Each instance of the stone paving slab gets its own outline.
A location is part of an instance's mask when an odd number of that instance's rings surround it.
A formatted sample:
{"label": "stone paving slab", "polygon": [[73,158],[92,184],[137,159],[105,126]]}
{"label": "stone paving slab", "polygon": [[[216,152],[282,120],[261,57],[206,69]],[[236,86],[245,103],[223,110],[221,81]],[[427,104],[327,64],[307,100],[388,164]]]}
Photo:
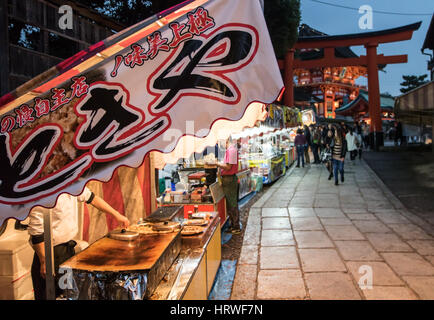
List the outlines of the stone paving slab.
{"label": "stone paving slab", "polygon": [[262,223],[262,228],[265,229],[291,229],[291,224],[290,226],[289,218],[280,218],[272,217],[274,218],[269,217],[271,218],[263,218]]}
{"label": "stone paving slab", "polygon": [[236,274],[234,280],[231,297],[232,300],[251,300],[256,299],[257,268],[257,265],[248,265],[238,264]]}
{"label": "stone paving slab", "polygon": [[391,232],[391,229],[381,222],[377,220],[357,220],[352,223],[357,227],[360,232],[365,233],[384,233]]}
{"label": "stone paving slab", "polygon": [[353,282],[349,275],[345,273],[340,273],[328,272],[326,273],[312,273],[306,274],[306,280],[310,295],[311,299],[316,300],[360,300],[361,298]]}
{"label": "stone paving slab", "polygon": [[302,273],[298,270],[261,270],[258,275],[258,286],[257,299],[274,299],[283,300],[296,299],[300,300],[306,298],[306,291],[302,277]]}
{"label": "stone paving slab", "polygon": [[332,248],[335,246],[330,239],[324,231],[294,231],[295,240],[297,241],[297,248]]}
{"label": "stone paving slab", "polygon": [[400,286],[399,287],[391,286],[375,286],[371,289],[367,289],[363,290],[364,297],[368,300],[417,300],[417,297],[409,288]]}
{"label": "stone paving slab", "polygon": [[341,271],[345,272],[346,268],[335,249],[299,249],[299,251],[303,272],[326,272]]}
{"label": "stone paving slab", "polygon": [[321,222],[324,226],[341,226],[352,225],[352,222],[347,218],[320,218]]}
{"label": "stone paving slab", "polygon": [[278,247],[261,247],[260,252],[260,266],[261,270],[266,269],[299,269],[300,267],[295,247],[291,246],[285,247],[280,246]]}
{"label": "stone paving slab", "polygon": [[288,210],[285,208],[263,208],[262,211],[262,217],[288,217]]}
{"label": "stone paving slab", "polygon": [[383,253],[382,255],[386,261],[397,274],[401,276],[434,276],[434,268],[429,262],[424,259],[419,255],[415,253]]}
{"label": "stone paving slab", "polygon": [[377,251],[382,252],[396,252],[413,251],[411,247],[406,243],[401,240],[397,235],[392,233],[388,234],[380,233],[366,233],[365,235]]}
{"label": "stone paving slab", "polygon": [[293,234],[291,230],[264,230],[266,229],[262,230],[262,236],[260,241],[260,245],[263,246],[284,246],[295,245]]}
{"label": "stone paving slab", "polygon": [[365,238],[354,226],[350,225],[351,226],[331,225],[326,225],[325,228],[327,232],[333,240],[364,240]]}
{"label": "stone paving slab", "polygon": [[293,207],[289,207],[288,209],[290,217],[292,218],[309,217],[316,217],[315,210],[314,212],[313,208],[305,208]]}
{"label": "stone paving slab", "polygon": [[350,261],[346,263],[349,270],[352,274],[357,283],[361,282],[365,284],[362,278],[366,273],[367,267],[372,269],[372,286],[399,286],[404,285],[404,281],[399,278],[393,271],[385,262],[371,261],[366,261],[360,262]]}
{"label": "stone paving slab", "polygon": [[[327,179],[328,173],[323,166],[308,165],[304,168],[291,169],[287,175],[274,184],[251,206],[231,298],[235,300],[264,299],[391,299],[395,300],[414,299],[434,299],[434,235],[424,227],[423,220],[407,211],[363,161],[347,168],[345,183],[336,186]],[[364,288],[372,270],[372,287]],[[433,219],[426,213],[426,219]]]}
{"label": "stone paving slab", "polygon": [[419,254],[423,255],[427,255],[434,256],[434,240],[411,240],[407,242],[410,244],[411,248],[412,246]]}
{"label": "stone paving slab", "polygon": [[434,279],[433,277],[413,276],[405,276],[403,278],[416,293],[423,299],[430,300],[434,300]]}
{"label": "stone paving slab", "polygon": [[330,208],[315,208],[315,213],[316,213],[318,217],[325,218],[344,218],[345,216],[342,210],[338,208],[334,208],[328,207]]}
{"label": "stone paving slab", "polygon": [[383,260],[379,254],[373,248],[368,241],[335,241],[335,243],[344,260],[359,261],[368,261]]}
{"label": "stone paving slab", "polygon": [[241,251],[239,263],[242,264],[252,264],[257,265],[258,263],[258,246],[256,245],[247,245],[243,246]]}
{"label": "stone paving slab", "polygon": [[320,221],[317,217],[298,217],[296,218],[291,218],[292,227],[294,231],[313,231],[322,230],[324,229]]}

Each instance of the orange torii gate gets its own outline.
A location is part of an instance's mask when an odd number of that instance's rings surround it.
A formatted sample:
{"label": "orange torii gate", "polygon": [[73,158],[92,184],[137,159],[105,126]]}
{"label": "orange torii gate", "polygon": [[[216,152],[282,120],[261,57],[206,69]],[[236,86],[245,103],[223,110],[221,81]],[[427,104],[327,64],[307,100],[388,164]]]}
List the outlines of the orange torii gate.
{"label": "orange torii gate", "polygon": [[[371,146],[376,149],[383,144],[383,137],[380,104],[380,95],[378,71],[378,65],[381,65],[407,62],[407,55],[400,55],[386,56],[377,53],[378,44],[402,41],[411,39],[414,31],[419,29],[421,22],[420,22],[396,28],[378,31],[354,34],[330,36],[318,36],[300,37],[294,47],[287,52],[284,62],[284,79],[286,90],[285,89],[284,101],[287,106],[294,106],[294,87],[293,78],[295,69],[301,68],[305,69],[323,67],[367,66],[368,72],[369,114],[371,122],[370,130],[371,132],[370,136]],[[358,46],[363,45],[366,49],[367,54],[359,57],[351,58],[337,58],[335,55],[335,48],[342,47]],[[319,59],[302,61],[294,58],[295,49],[318,49],[324,48],[324,56]]]}

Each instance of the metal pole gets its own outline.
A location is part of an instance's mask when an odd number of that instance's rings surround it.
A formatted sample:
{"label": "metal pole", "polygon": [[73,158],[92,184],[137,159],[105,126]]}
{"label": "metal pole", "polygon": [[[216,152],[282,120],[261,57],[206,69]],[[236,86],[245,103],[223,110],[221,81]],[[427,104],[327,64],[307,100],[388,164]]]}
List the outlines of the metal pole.
{"label": "metal pole", "polygon": [[56,300],[54,273],[55,273],[54,262],[54,257],[52,241],[52,229],[51,210],[44,210],[44,239],[45,251],[46,273],[46,296],[47,300]]}

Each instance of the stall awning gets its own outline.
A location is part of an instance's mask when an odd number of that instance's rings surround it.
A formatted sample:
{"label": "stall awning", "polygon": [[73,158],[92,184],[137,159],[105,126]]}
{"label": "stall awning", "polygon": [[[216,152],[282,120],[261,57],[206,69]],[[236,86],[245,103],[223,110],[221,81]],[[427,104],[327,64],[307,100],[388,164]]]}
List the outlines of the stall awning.
{"label": "stall awning", "polygon": [[434,115],[434,81],[432,81],[396,98],[395,109],[395,114],[397,119],[403,122],[416,125],[427,124],[431,125],[433,123]]}
{"label": "stall awning", "polygon": [[90,180],[109,181],[116,169],[122,166],[138,168],[150,152],[167,155],[159,158],[163,162],[188,156],[193,152],[201,152],[204,146],[215,145],[220,133],[226,135],[253,125],[266,114],[264,104],[275,102],[284,87],[259,1],[197,0],[188,2],[168,15],[160,16],[148,23],[139,24],[120,37],[115,37],[118,41],[105,43],[104,49],[90,52],[88,57],[73,61],[71,66],[40,81],[36,79],[26,93],[18,92],[0,108],[0,222],[9,217],[24,219],[34,206],[53,207],[60,193],[79,195]]}

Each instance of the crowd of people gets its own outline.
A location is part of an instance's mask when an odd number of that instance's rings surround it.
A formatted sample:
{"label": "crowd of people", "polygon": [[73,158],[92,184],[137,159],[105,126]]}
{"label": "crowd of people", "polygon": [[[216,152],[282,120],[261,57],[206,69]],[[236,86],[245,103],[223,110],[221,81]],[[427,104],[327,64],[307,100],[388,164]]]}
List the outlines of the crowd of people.
{"label": "crowd of people", "polygon": [[[329,181],[334,177],[335,185],[339,185],[339,174],[341,183],[345,181],[344,174],[344,166],[346,155],[348,152],[353,166],[357,158],[361,159],[363,148],[368,148],[369,126],[365,123],[360,124],[358,123],[353,127],[343,124],[313,125],[303,127],[298,129],[294,142],[297,154],[297,168],[305,166],[305,163],[320,164],[325,163],[326,167],[329,172]],[[310,151],[313,155],[313,160],[310,159]]]}

